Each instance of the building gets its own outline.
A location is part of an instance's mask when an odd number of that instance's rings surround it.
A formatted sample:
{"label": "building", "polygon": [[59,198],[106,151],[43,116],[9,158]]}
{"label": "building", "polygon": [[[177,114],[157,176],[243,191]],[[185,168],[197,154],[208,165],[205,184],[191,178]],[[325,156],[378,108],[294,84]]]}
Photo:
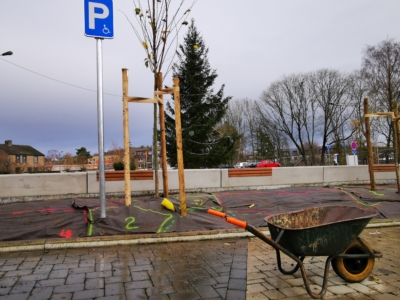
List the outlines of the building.
{"label": "building", "polygon": [[152,151],[152,147],[148,146],[142,146],[140,147],[131,147],[130,149],[131,161],[133,161],[137,169],[144,169],[144,170],[148,169],[152,169],[152,158],[153,160]]}
{"label": "building", "polygon": [[0,173],[11,174],[15,173],[34,172],[43,171],[45,164],[45,155],[40,152],[32,147],[27,145],[13,145],[11,140],[6,140],[4,144],[0,144]]}

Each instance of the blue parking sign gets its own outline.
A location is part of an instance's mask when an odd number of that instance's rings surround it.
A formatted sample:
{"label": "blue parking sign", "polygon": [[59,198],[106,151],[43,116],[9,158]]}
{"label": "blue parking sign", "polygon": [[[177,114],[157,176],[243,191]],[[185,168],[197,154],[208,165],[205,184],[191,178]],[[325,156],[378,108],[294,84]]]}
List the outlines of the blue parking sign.
{"label": "blue parking sign", "polygon": [[112,0],[84,0],[85,31],[85,35],[89,37],[106,38],[110,39],[114,37],[113,18],[113,4]]}

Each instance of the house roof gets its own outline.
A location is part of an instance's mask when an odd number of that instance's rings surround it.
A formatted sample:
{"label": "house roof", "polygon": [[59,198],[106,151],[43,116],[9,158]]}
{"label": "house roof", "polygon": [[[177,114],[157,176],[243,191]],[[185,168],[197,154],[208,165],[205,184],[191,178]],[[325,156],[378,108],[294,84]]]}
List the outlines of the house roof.
{"label": "house roof", "polygon": [[39,156],[46,156],[40,152],[32,147],[27,145],[11,145],[11,146],[4,144],[0,144],[0,149],[9,155],[20,155]]}

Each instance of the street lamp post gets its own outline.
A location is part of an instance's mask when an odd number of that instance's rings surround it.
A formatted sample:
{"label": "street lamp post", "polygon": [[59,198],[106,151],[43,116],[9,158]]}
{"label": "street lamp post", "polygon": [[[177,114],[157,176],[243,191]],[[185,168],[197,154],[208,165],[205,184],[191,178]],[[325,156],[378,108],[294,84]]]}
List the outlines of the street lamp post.
{"label": "street lamp post", "polygon": [[9,56],[13,54],[13,52],[12,51],[8,51],[3,53],[2,52],[1,56]]}
{"label": "street lamp post", "polygon": [[333,106],[338,106],[340,110],[340,119],[341,127],[342,139],[343,155],[344,161],[346,161],[346,152],[344,138],[344,130],[343,117],[342,108],[341,110],[342,105],[341,104],[331,103],[332,102],[328,103]]}
{"label": "street lamp post", "polygon": [[59,171],[61,174],[61,168],[60,163],[61,155],[63,152],[62,150],[59,154],[58,160],[59,166]]}

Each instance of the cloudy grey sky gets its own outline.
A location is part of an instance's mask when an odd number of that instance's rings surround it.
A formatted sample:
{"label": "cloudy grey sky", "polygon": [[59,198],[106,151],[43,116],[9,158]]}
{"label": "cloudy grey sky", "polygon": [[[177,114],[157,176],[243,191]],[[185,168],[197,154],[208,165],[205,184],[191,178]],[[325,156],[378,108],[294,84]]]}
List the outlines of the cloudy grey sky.
{"label": "cloudy grey sky", "polygon": [[[269,84],[287,74],[313,71],[330,67],[347,73],[360,68],[363,51],[366,45],[375,45],[389,37],[400,41],[400,1],[396,0],[221,0],[198,0],[191,14],[209,49],[209,63],[218,72],[215,88],[226,85],[225,93],[235,99],[258,99],[262,92]],[[98,152],[97,124],[96,41],[84,35],[83,0],[0,0],[0,53],[11,50],[15,55],[0,58],[0,144],[9,139],[15,144],[31,145],[46,155],[52,149],[75,154],[75,148],[85,147],[93,154]],[[123,146],[121,68],[129,68],[129,95],[152,97],[152,74],[143,65],[144,52],[122,11],[128,15],[134,24],[132,0],[114,0],[114,40],[103,40],[104,130],[105,151],[111,149],[113,141]],[[133,146],[150,145],[152,138],[152,104],[130,104],[130,139]],[[166,84],[171,84],[172,78],[170,73],[165,80]],[[186,1],[188,7],[191,0]]]}

